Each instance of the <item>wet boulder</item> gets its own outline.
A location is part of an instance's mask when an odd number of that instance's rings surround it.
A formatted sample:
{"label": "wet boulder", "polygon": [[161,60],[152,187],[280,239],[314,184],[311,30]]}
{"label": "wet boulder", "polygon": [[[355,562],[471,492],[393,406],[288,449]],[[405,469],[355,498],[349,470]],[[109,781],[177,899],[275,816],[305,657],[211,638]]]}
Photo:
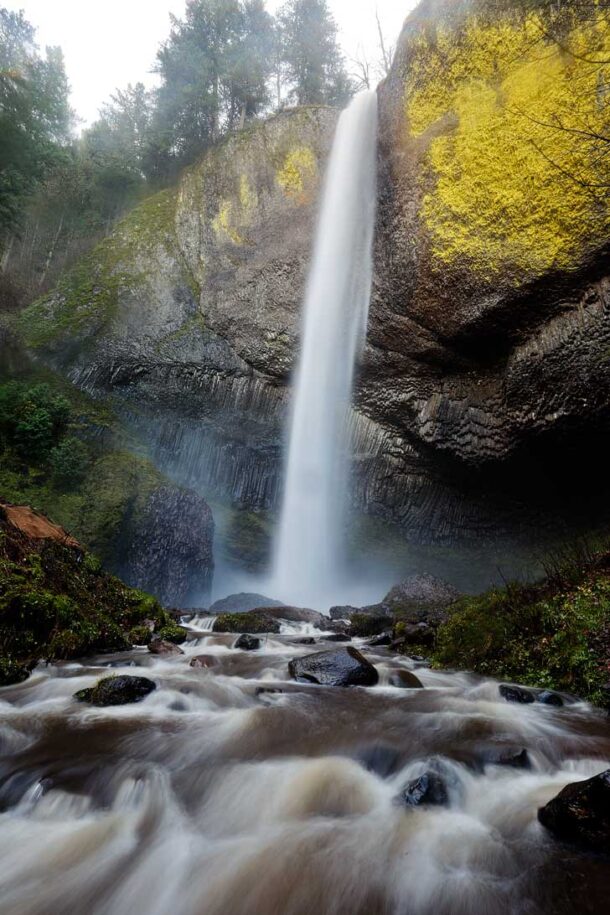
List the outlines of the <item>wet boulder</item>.
{"label": "wet boulder", "polygon": [[212,655],[199,655],[192,658],[190,662],[191,667],[199,669],[203,668],[206,669],[210,669],[220,665],[220,660],[216,657]]}
{"label": "wet boulder", "polygon": [[337,606],[330,608],[329,615],[331,620],[349,620],[353,614],[359,612],[357,608],[347,605],[343,606]]}
{"label": "wet boulder", "polygon": [[554,799],[538,810],[538,819],[542,825],[560,840],[598,852],[610,853],[610,769],[588,780],[569,784]]}
{"label": "wet boulder", "polygon": [[99,707],[114,706],[141,702],[152,692],[156,689],[156,684],[147,678],[130,676],[125,675],[108,677],[101,680],[94,687],[78,691],[74,696],[79,702],[84,702]]}
{"label": "wet boulder", "polygon": [[262,609],[239,613],[227,613],[219,615],[214,622],[213,633],[242,633],[255,634],[280,632],[280,622]]}
{"label": "wet boulder", "polygon": [[389,646],[393,643],[392,631],[385,631],[379,635],[369,640],[366,644],[370,647],[384,647]]}
{"label": "wet boulder", "polygon": [[410,671],[405,669],[392,670],[389,676],[389,685],[399,688],[410,689],[420,689],[424,688],[422,683],[416,675]]}
{"label": "wet boulder", "polygon": [[387,615],[381,614],[372,614],[359,612],[352,615],[350,620],[351,624],[349,631],[353,636],[365,638],[376,636],[386,631],[391,623]]}
{"label": "wet boulder", "polygon": [[291,640],[291,644],[311,646],[316,644],[316,639],[313,637],[304,637],[297,639]]}
{"label": "wet boulder", "polygon": [[262,606],[255,608],[257,613],[263,613],[274,619],[278,619],[296,623],[308,623],[322,628],[326,628],[322,624],[328,622],[328,618],[321,613],[310,609],[283,605],[278,607],[274,606]]}
{"label": "wet boulder", "polygon": [[160,656],[172,656],[183,655],[184,651],[179,646],[172,642],[164,639],[157,638],[152,640],[148,645],[148,649],[152,654]]}
{"label": "wet boulder", "polygon": [[561,707],[565,704],[562,698],[558,693],[548,690],[544,690],[536,694],[535,701],[542,704],[558,707]]}
{"label": "wet boulder", "polygon": [[260,639],[248,633],[243,633],[237,640],[234,645],[234,648],[240,649],[246,651],[252,651],[260,649],[261,643]]}
{"label": "wet boulder", "polygon": [[352,637],[347,634],[342,632],[338,632],[328,635],[320,637],[322,641],[338,643],[343,643],[350,642]]}
{"label": "wet boulder", "polygon": [[508,702],[522,704],[530,704],[535,702],[535,694],[531,691],[522,687],[512,685],[500,684],[499,689],[500,695]]}
{"label": "wet boulder", "polygon": [[211,615],[231,614],[248,612],[257,608],[272,607],[276,608],[284,606],[281,602],[257,593],[243,592],[238,594],[230,595],[213,603],[209,609]]}
{"label": "wet boulder", "polygon": [[520,747],[509,747],[495,746],[494,745],[482,747],[479,754],[479,758],[482,765],[494,765],[505,766],[514,768],[527,769],[531,769],[531,761],[527,749]]}
{"label": "wet boulder", "polygon": [[344,687],[355,686],[374,686],[378,681],[378,673],[375,667],[353,646],[311,654],[289,661],[289,672],[294,679],[326,686]]}
{"label": "wet boulder", "polygon": [[382,778],[386,778],[392,775],[400,768],[401,758],[401,754],[396,747],[386,744],[373,744],[362,749],[357,755],[358,761],[369,771],[374,773]]}
{"label": "wet boulder", "polygon": [[400,793],[398,800],[407,807],[430,806],[446,806],[449,802],[448,790],[444,780],[439,774],[433,771],[428,771],[419,777],[409,782]]}

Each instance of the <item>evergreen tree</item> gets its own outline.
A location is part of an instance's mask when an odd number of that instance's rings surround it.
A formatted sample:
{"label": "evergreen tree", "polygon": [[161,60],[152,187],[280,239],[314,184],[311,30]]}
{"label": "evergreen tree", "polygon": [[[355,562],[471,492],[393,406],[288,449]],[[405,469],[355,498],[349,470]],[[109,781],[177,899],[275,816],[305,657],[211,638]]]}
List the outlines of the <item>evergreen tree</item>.
{"label": "evergreen tree", "polygon": [[153,145],[156,149],[157,169],[163,169],[163,159],[180,165],[190,161],[206,147],[225,132],[260,112],[268,102],[267,82],[271,68],[272,21],[261,0],[193,0],[188,5],[184,21],[172,17],[171,35],[158,52],[158,68],[162,81],[159,93],[153,133]]}
{"label": "evergreen tree", "polygon": [[281,37],[281,52],[289,88],[288,99],[297,104],[324,104],[344,106],[354,92],[354,88],[346,71],[343,57],[338,44],[336,24],[329,10],[326,0],[288,0],[280,10],[278,20]]}
{"label": "evergreen tree", "polygon": [[68,87],[61,50],[57,48],[47,48],[44,58],[39,54],[34,40],[35,31],[22,14],[0,8],[0,229],[10,229],[16,225],[24,198],[58,159],[63,145],[70,140],[71,114],[68,102]]}

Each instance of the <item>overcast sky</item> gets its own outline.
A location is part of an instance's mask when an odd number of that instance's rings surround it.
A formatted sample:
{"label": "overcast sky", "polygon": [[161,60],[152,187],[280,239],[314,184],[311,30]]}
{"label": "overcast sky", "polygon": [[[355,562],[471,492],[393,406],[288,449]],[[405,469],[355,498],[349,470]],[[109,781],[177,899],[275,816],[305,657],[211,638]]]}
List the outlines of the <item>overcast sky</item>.
{"label": "overcast sky", "polygon": [[[138,81],[154,84],[154,78],[150,73],[158,44],[169,34],[169,12],[182,16],[186,0],[103,0],[99,2],[84,0],[0,0],[0,4],[12,10],[24,10],[27,19],[38,28],[38,42],[41,46],[58,44],[63,49],[72,90],[72,105],[86,124],[95,119],[100,106],[116,88]],[[355,56],[360,45],[374,55],[376,50],[375,8],[379,11],[386,35],[395,42],[407,14],[415,4],[415,0],[328,0],[339,27],[342,45],[347,56]],[[268,9],[272,12],[281,5],[282,0],[268,0]]]}

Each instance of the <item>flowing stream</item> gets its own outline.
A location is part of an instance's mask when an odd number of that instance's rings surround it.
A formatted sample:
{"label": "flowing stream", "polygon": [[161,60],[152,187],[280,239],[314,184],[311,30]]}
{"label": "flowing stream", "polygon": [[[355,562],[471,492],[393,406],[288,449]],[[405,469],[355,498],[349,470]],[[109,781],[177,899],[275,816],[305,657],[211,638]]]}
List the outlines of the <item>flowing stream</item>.
{"label": "flowing stream", "polygon": [[[610,736],[607,719],[582,702],[559,707],[511,705],[500,697],[497,683],[465,674],[435,672],[410,659],[357,642],[380,672],[379,686],[338,690],[290,681],[287,660],[318,649],[295,643],[312,628],[285,623],[279,635],[266,637],[259,651],[246,652],[233,648],[235,637],[209,633],[207,619],[196,620],[183,656],[159,660],[142,648],[121,656],[38,668],[26,683],[0,691],[0,908],[7,915],[400,915],[597,915],[607,912],[607,861],[559,846],[538,824],[535,811],[568,783],[594,775],[610,766]],[[157,689],[139,704],[103,709],[77,703],[71,695],[109,673],[142,674],[156,681]],[[449,789],[449,806],[408,809],[395,801],[405,783],[428,768],[432,761],[443,770]],[[488,751],[527,751],[529,769],[483,762]],[[402,671],[415,669],[425,689],[405,689],[390,685]],[[205,655],[207,667],[190,667],[193,655]]]}
{"label": "flowing stream", "polygon": [[350,404],[355,362],[366,333],[372,276],[372,250],[376,201],[377,96],[373,91],[359,94],[340,118],[328,168],[304,308],[301,352],[296,378],[284,491],[273,578],[273,592],[284,600],[302,606],[328,605],[339,600],[338,586],[344,564],[341,547],[347,479],[349,472],[347,417]]}

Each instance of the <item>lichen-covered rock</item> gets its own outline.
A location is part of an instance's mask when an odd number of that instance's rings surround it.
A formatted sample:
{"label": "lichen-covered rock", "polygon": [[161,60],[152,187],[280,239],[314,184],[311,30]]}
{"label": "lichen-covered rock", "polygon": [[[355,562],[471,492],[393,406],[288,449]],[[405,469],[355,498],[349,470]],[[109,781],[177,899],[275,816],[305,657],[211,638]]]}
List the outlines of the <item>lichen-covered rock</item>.
{"label": "lichen-covered rock", "polygon": [[340,687],[359,686],[374,686],[378,681],[378,671],[356,648],[350,647],[329,651],[325,651],[296,658],[289,662],[289,672],[294,679],[313,683],[320,685]]}
{"label": "lichen-covered rock", "polygon": [[538,818],[544,827],[560,839],[599,852],[610,853],[610,769],[590,779],[570,784],[561,791],[559,795],[538,811]]}
{"label": "lichen-covered rock", "polygon": [[144,677],[122,676],[114,676],[100,680],[95,687],[78,691],[74,696],[78,701],[101,707],[129,704],[143,701],[148,695],[156,689],[156,683]]}

